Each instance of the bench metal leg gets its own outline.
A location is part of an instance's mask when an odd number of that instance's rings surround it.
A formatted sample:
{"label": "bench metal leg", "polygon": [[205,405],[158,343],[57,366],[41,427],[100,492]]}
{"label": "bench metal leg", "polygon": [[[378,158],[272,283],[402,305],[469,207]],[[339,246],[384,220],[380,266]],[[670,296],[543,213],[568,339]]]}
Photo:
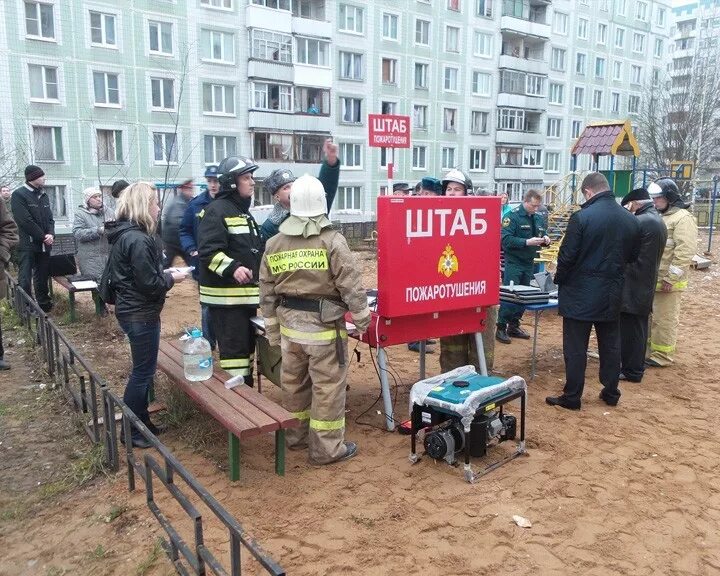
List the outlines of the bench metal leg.
{"label": "bench metal leg", "polygon": [[237,481],[240,477],[240,444],[237,436],[231,432],[228,432],[229,462],[229,477],[231,481]]}
{"label": "bench metal leg", "polygon": [[76,320],[75,296],[73,292],[69,292],[69,319],[70,323],[74,323]]}
{"label": "bench metal leg", "polygon": [[285,452],[286,448],[285,439],[285,429],[280,429],[275,432],[276,443],[275,462],[275,473],[280,476],[285,476]]}

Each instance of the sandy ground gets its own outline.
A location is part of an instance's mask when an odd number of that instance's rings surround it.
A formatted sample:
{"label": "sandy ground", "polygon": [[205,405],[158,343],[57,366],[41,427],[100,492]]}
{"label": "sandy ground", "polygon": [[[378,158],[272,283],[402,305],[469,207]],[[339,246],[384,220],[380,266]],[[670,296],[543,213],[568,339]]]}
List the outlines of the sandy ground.
{"label": "sandy ground", "polygon": [[[359,442],[360,455],[348,463],[320,469],[310,467],[304,453],[289,452],[286,477],[273,475],[273,437],[252,438],[242,446],[243,476],[236,484],[226,480],[226,436],[197,414],[162,438],[181,460],[292,575],[358,574],[558,574],[707,575],[720,573],[720,484],[717,461],[717,442],[720,363],[715,335],[720,323],[716,304],[720,290],[720,268],[692,272],[691,287],[685,295],[676,366],[649,370],[642,384],[624,383],[620,405],[611,409],[598,399],[597,361],[590,360],[582,412],[571,412],[545,405],[544,396],[560,392],[563,380],[560,318],[546,314],[540,321],[538,375],[529,385],[528,453],[469,485],[459,469],[424,458],[413,466],[408,460],[410,438],[383,431],[378,399],[379,387],[369,349],[360,345],[361,360],[350,365],[346,437]],[[138,495],[127,498],[122,476],[99,482],[38,513],[26,537],[6,528],[0,534],[15,565],[0,564],[1,574],[46,574],[26,567],[32,557],[47,565],[58,549],[53,540],[41,550],[27,543],[42,541],[69,515],[79,525],[94,527],[91,510],[105,510],[112,498],[119,498],[131,510],[143,547],[125,566],[141,563],[159,530]],[[73,338],[86,339],[88,352],[120,389],[129,366],[121,337],[110,321],[94,321],[86,316],[91,328],[73,328]],[[195,286],[188,282],[172,291],[163,316],[163,333],[169,337],[198,317]],[[397,373],[397,417],[407,414],[408,391],[418,374],[418,357],[400,345],[389,350],[390,365]],[[496,347],[496,369],[503,374],[529,375],[531,342],[517,341]],[[100,572],[61,553],[67,574],[134,573],[118,563]],[[227,535],[211,522],[206,538],[222,550],[227,548]],[[374,260],[360,253],[367,287],[374,285]],[[532,528],[521,528],[512,523],[513,514],[530,519]],[[439,372],[437,351],[428,357],[428,372]],[[124,532],[114,540],[121,546],[132,545],[132,538]],[[279,400],[279,390],[268,382],[264,393]],[[172,570],[162,559],[154,569]],[[512,447],[505,445],[494,450],[494,457]],[[168,501],[168,512],[179,520],[179,515]],[[489,463],[477,459],[476,468]],[[159,383],[159,394],[169,394]]]}

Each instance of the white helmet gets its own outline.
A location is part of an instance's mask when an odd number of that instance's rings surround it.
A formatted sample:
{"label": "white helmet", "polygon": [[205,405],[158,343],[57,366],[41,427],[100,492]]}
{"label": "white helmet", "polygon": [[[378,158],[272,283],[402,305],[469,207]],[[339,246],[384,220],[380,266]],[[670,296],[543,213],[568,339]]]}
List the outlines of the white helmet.
{"label": "white helmet", "polygon": [[327,214],[327,204],[325,191],[321,182],[315,177],[305,174],[295,180],[292,184],[290,196],[290,211],[291,215],[303,217],[311,217],[323,215]]}

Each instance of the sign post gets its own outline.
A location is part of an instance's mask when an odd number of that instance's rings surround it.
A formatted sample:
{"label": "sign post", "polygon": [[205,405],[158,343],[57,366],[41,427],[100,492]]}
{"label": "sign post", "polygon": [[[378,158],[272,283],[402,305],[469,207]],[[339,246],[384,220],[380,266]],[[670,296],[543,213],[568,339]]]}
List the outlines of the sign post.
{"label": "sign post", "polygon": [[369,147],[376,147],[389,148],[389,158],[387,163],[388,195],[392,193],[394,162],[394,148],[410,148],[410,116],[379,114],[368,114],[369,139]]}

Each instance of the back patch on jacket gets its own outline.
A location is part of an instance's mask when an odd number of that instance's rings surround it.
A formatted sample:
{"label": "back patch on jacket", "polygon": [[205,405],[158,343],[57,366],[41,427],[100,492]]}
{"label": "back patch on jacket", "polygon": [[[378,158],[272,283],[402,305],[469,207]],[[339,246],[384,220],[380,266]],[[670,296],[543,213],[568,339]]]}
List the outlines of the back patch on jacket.
{"label": "back patch on jacket", "polygon": [[317,248],[315,249],[299,249],[268,254],[267,259],[271,273],[276,275],[297,270],[314,270],[325,271],[329,269],[327,254],[327,250],[323,248]]}

